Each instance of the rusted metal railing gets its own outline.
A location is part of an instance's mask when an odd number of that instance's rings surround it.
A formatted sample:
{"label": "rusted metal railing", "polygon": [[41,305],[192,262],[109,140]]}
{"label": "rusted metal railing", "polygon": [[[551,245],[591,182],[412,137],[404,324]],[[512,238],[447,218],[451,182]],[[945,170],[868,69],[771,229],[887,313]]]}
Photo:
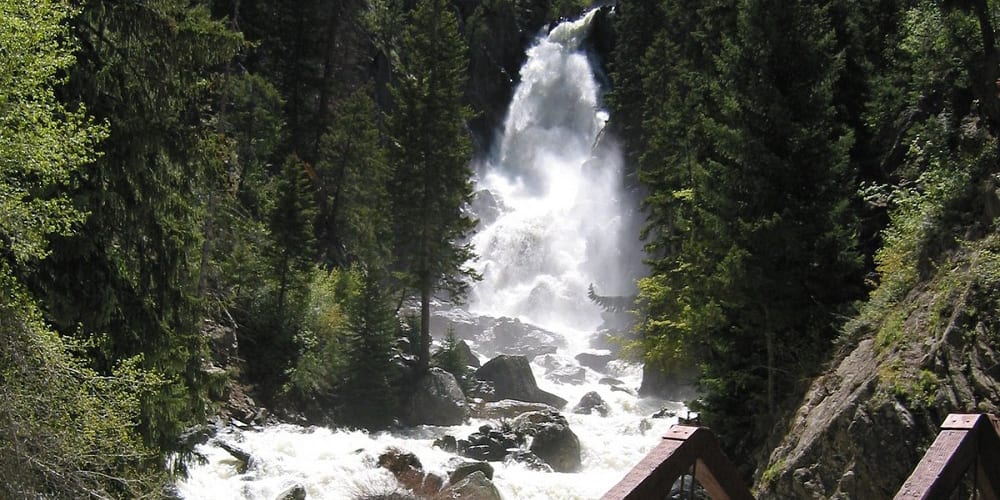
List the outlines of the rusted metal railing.
{"label": "rusted metal railing", "polygon": [[694,470],[694,476],[713,500],[753,500],[752,495],[739,478],[734,466],[723,453],[713,433],[708,428],[674,425],[668,431],[659,445],[655,448],[616,485],[603,496],[603,500],[627,500],[663,499],[678,478]]}
{"label": "rusted metal railing", "polygon": [[913,472],[895,496],[895,500],[924,499],[946,499],[955,490],[967,472],[973,472],[975,485],[982,500],[997,500],[1000,492],[1000,422],[994,415],[976,414],[951,414],[946,418],[937,437]]}

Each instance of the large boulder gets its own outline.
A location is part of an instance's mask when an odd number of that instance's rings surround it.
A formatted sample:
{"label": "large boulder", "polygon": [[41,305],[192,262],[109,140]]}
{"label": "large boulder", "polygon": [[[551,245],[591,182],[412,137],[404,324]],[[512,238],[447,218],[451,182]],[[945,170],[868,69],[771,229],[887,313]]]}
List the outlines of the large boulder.
{"label": "large boulder", "polygon": [[475,372],[474,378],[492,383],[493,393],[487,400],[492,401],[498,401],[504,399],[512,399],[529,402],[543,403],[559,409],[566,405],[567,401],[555,395],[539,389],[532,372],[527,358],[523,356],[500,355],[485,364]]}
{"label": "large boulder", "polygon": [[460,424],[464,422],[468,416],[468,409],[465,403],[465,396],[453,375],[442,369],[434,367],[422,376],[417,382],[406,404],[402,419],[406,425],[419,425],[423,424],[447,426]]}
{"label": "large boulder", "polygon": [[543,411],[547,410],[556,411],[557,409],[547,404],[521,401],[512,399],[505,399],[500,401],[488,402],[482,402],[478,404],[473,404],[470,409],[470,417],[492,420],[507,420],[512,419],[524,413],[535,411]]}
{"label": "large boulder", "polygon": [[523,414],[512,421],[511,426],[515,431],[534,436],[531,443],[529,450],[546,463],[556,472],[574,472],[580,469],[581,463],[581,446],[578,438],[570,428],[565,418],[557,412],[544,411],[546,412],[534,412]]}
{"label": "large boulder", "polygon": [[581,365],[590,368],[594,370],[603,372],[607,368],[607,364],[613,359],[612,354],[579,353],[575,358],[579,363]]}
{"label": "large boulder", "polygon": [[486,476],[483,472],[478,470],[473,472],[458,482],[445,489],[441,494],[440,498],[458,498],[480,500],[503,500],[499,492],[495,486]]}

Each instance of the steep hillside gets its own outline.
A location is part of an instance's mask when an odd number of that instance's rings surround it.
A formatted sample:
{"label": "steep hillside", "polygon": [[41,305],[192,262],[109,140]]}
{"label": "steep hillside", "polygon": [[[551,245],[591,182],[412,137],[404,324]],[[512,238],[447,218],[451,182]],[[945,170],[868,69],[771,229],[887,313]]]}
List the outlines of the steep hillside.
{"label": "steep hillside", "polygon": [[949,412],[997,412],[1000,394],[1000,236],[993,232],[973,241],[967,241],[948,251],[935,270],[892,305],[871,304],[851,326],[839,357],[828,372],[813,383],[802,404],[787,423],[787,432],[756,474],[757,493],[760,498],[889,498],[897,491],[937,434],[937,429]]}

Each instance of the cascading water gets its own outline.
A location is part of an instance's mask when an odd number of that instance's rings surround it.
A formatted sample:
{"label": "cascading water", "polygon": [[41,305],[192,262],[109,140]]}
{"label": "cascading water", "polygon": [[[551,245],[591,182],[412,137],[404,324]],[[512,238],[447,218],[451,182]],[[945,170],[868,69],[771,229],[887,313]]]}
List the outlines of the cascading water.
{"label": "cascading water", "polygon": [[601,323],[600,310],[586,298],[587,285],[595,283],[612,292],[628,293],[635,274],[634,263],[641,261],[628,217],[631,211],[623,191],[620,155],[606,140],[596,152],[595,147],[609,115],[598,107],[599,89],[586,53],[579,50],[595,10],[578,21],[559,25],[529,50],[519,85],[510,106],[498,155],[481,167],[479,187],[489,191],[505,207],[501,215],[473,238],[484,280],[475,287],[470,312],[498,316],[513,316],[552,330],[578,329],[593,332]]}
{"label": "cascading water", "polygon": [[[587,286],[594,282],[603,293],[628,293],[640,259],[630,207],[622,188],[620,155],[599,136],[608,117],[599,107],[600,90],[586,54],[579,49],[594,12],[577,21],[560,24],[530,48],[496,154],[478,167],[479,200],[493,200],[472,243],[480,257],[475,265],[485,278],[473,288],[466,316],[510,317],[545,328],[567,340],[563,349],[546,357],[549,364],[578,367],[573,355],[589,349],[589,338],[602,323],[601,310],[587,298]],[[446,435],[466,437],[486,421],[474,419],[466,425],[450,427],[426,426],[371,435],[357,431],[278,425],[251,431],[228,429],[198,450],[207,460],[190,468],[189,477],[177,486],[186,499],[250,498],[271,500],[293,483],[306,487],[307,498],[350,499],[393,490],[397,485],[389,472],[376,466],[376,457],[391,445],[417,454],[427,471],[445,474],[454,456],[432,446],[433,439]],[[495,463],[494,482],[506,500],[598,498],[649,451],[674,419],[647,419],[650,413],[672,403],[640,398],[598,383],[609,374],[633,389],[639,385],[642,367],[615,360],[602,373],[587,368],[584,382],[562,383],[546,377],[546,367],[531,363],[540,387],[571,402],[563,412],[582,445],[582,469],[575,473],[534,472],[522,463]],[[609,416],[571,414],[571,407],[588,391],[597,391],[611,409]],[[218,440],[236,443],[255,458],[243,472],[232,456],[218,445]]]}

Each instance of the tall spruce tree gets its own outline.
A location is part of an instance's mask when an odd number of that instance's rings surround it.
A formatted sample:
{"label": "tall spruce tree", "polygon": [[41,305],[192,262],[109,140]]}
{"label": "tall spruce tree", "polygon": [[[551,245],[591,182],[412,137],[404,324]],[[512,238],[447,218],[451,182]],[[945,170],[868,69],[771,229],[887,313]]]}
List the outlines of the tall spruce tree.
{"label": "tall spruce tree", "polygon": [[79,210],[89,214],[80,231],[69,237],[56,239],[35,287],[45,294],[48,318],[62,332],[82,331],[107,333],[94,352],[98,369],[108,374],[121,359],[142,353],[145,368],[161,373],[167,382],[161,391],[144,396],[141,429],[148,442],[163,451],[177,448],[180,430],[203,417],[207,400],[208,371],[202,370],[207,348],[199,330],[202,310],[197,291],[205,196],[204,186],[219,186],[213,176],[219,174],[204,161],[215,97],[212,77],[243,45],[242,37],[211,17],[204,3],[168,0],[155,2],[86,2],[71,23],[82,47],[61,95],[67,103],[84,103],[91,114],[109,124],[109,137],[100,145],[100,155],[93,167],[81,172],[67,190]]}
{"label": "tall spruce tree", "polygon": [[[779,404],[797,389],[794,381],[813,372],[835,333],[835,314],[855,294],[859,268],[849,207],[853,177],[847,160],[852,136],[836,119],[832,93],[842,64],[834,50],[834,34],[823,7],[811,0],[743,0],[739,4],[736,33],[726,40],[719,62],[719,117],[705,125],[712,145],[700,204],[708,222],[695,237],[715,241],[718,253],[713,267],[706,269],[709,284],[701,300],[716,307],[721,321],[703,335],[707,343],[704,381],[708,390],[705,402],[710,422],[725,423],[723,437],[745,454],[772,428]],[[747,422],[741,422],[748,403],[760,409]]]}
{"label": "tall spruce tree", "polygon": [[323,260],[342,267],[358,261],[371,268],[387,269],[392,244],[389,189],[392,174],[377,124],[380,114],[366,88],[362,88],[338,104],[333,122],[321,141],[316,171],[320,186],[317,235]]}
{"label": "tall spruce tree", "polygon": [[396,389],[397,376],[392,361],[394,350],[393,344],[400,326],[384,292],[385,286],[378,277],[378,273],[357,270],[355,274],[360,275],[360,292],[348,300],[349,330],[347,334],[347,360],[343,379],[337,388],[339,404],[338,413],[344,424],[372,429],[384,429],[390,425],[396,412],[396,406],[399,395]]}
{"label": "tall spruce tree", "polygon": [[421,309],[419,367],[424,372],[429,366],[431,337],[429,329],[430,303],[434,292],[445,291],[452,297],[460,297],[467,289],[467,279],[475,273],[464,265],[472,256],[471,245],[462,241],[475,222],[465,209],[472,196],[469,135],[465,123],[470,111],[462,103],[467,64],[466,49],[458,30],[457,18],[446,0],[420,0],[411,14],[399,51],[398,79],[392,89],[395,107],[390,120],[394,139],[393,158],[395,169],[393,194],[395,249],[399,268],[406,274],[406,285],[419,294]]}

